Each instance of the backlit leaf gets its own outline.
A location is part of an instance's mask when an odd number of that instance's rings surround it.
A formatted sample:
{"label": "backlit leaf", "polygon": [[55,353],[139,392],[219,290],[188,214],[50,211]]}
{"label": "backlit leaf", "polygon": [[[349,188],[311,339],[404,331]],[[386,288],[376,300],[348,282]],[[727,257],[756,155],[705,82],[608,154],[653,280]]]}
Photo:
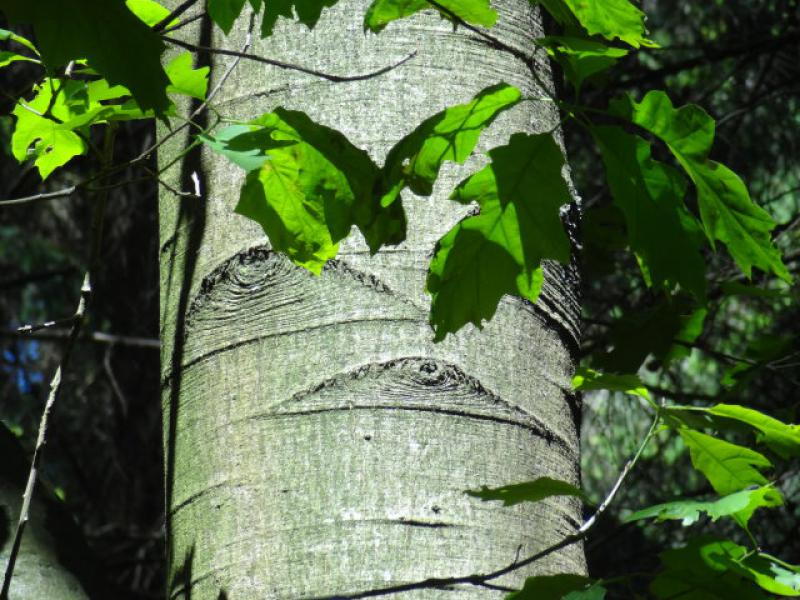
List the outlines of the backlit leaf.
{"label": "backlit leaf", "polygon": [[750,486],[763,486],[768,482],[760,471],[771,467],[770,461],[763,455],[751,449],[728,442],[688,428],[679,428],[679,434],[690,451],[693,466],[704,474],[716,492],[724,496],[744,489]]}
{"label": "backlit leaf", "polygon": [[667,94],[661,91],[651,91],[638,103],[626,99],[612,103],[611,112],[630,120],[658,137],[667,145],[694,183],[697,190],[700,214],[707,237],[713,245],[715,240],[722,241],[745,275],[751,276],[752,266],[773,273],[790,282],[791,276],[781,260],[780,251],[771,243],[770,232],[776,225],[769,214],[752,201],[744,184],[735,173],[723,165],[708,158],[714,135],[714,121],[697,105],[687,105],[675,110]]}
{"label": "backlit leaf", "polygon": [[564,36],[550,36],[536,40],[537,44],[545,47],[549,55],[555,59],[561,66],[567,79],[571,82],[576,89],[580,88],[585,79],[610,68],[621,58],[628,54],[628,50],[610,46],[596,41],[583,38]]}
{"label": "backlit leaf", "polygon": [[388,153],[383,170],[383,205],[390,205],[406,185],[415,193],[426,196],[432,194],[432,187],[442,165],[447,160],[462,163],[471,155],[482,131],[492,123],[499,114],[517,104],[521,97],[518,89],[503,82],[483,90],[468,103],[450,107],[425,120],[411,133],[398,142]]}
{"label": "backlit leaf", "polygon": [[5,0],[3,10],[12,23],[26,23],[33,26],[42,60],[50,70],[62,67],[72,60],[84,59],[112,84],[120,84],[128,88],[144,110],[152,109],[160,116],[165,115],[171,105],[166,93],[169,81],[160,63],[160,55],[165,47],[159,36],[133,14],[122,0],[74,0],[70,2],[59,0]]}
{"label": "backlit leaf", "polygon": [[732,517],[745,527],[755,510],[762,507],[773,507],[783,504],[783,499],[779,491],[769,486],[765,486],[754,489],[743,490],[714,500],[705,501],[681,500],[655,505],[635,512],[624,519],[625,523],[646,519],[654,518],[660,521],[669,520],[681,520],[684,526],[691,525],[699,521],[700,517],[704,513],[713,521],[726,516]]}
{"label": "backlit leaf", "polygon": [[178,55],[171,60],[165,69],[168,77],[171,82],[167,89],[170,92],[182,94],[201,100],[205,99],[207,90],[209,67],[193,68],[193,60],[191,52],[186,52]]}
{"label": "backlit leaf", "polygon": [[530,0],[535,4],[542,4],[555,19],[564,25],[570,13],[590,35],[600,35],[609,40],[619,39],[633,47],[637,48],[641,46],[654,47],[655,43],[645,37],[644,13],[628,0]]}
{"label": "backlit leaf", "polygon": [[[425,0],[373,0],[365,16],[365,28],[377,33],[383,29],[390,23],[395,20],[407,17],[422,10],[428,10],[436,8]],[[440,5],[467,23],[490,27],[497,21],[497,12],[491,8],[489,0],[438,0]],[[442,16],[448,16],[447,13],[442,12]]]}
{"label": "backlit leaf", "polygon": [[591,130],[601,152],[614,202],[625,214],[629,243],[632,251],[636,254],[648,285],[669,289],[676,283],[700,299],[706,298],[705,265],[701,252],[702,232],[699,225],[683,204],[686,182],[677,170],[652,158],[650,143],[615,126],[597,126]]}

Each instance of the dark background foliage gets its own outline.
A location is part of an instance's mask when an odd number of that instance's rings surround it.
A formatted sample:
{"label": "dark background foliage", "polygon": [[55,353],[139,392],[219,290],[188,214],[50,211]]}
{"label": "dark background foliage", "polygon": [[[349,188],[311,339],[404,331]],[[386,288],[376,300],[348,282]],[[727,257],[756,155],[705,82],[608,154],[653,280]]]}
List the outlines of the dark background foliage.
{"label": "dark background foliage", "polygon": [[[163,486],[158,350],[151,345],[158,335],[157,191],[151,182],[142,181],[113,191],[90,322],[67,372],[63,396],[53,415],[43,469],[50,493],[62,497],[120,598],[161,598],[164,590]],[[735,0],[679,3],[651,0],[644,3],[650,29],[662,48],[634,55],[584,91],[583,101],[600,108],[621,91],[639,96],[652,87],[667,90],[675,103],[698,102],[718,121],[715,157],[729,165],[747,181],[753,197],[779,220],[778,239],[788,267],[796,277],[800,258],[797,229],[800,210],[800,7],[797,0]],[[15,333],[16,326],[70,316],[77,300],[88,231],[88,200],[80,197],[0,209],[0,420],[31,450],[50,378],[59,359],[64,330],[55,328],[28,337]],[[643,364],[647,381],[669,398],[697,401],[733,401],[758,408],[789,422],[797,422],[800,369],[800,310],[797,295],[727,296],[717,283],[735,271],[727,256],[707,256],[715,274],[710,287],[711,307],[699,338],[684,350],[682,360],[649,356]],[[660,298],[644,286],[633,258],[614,249],[614,240],[622,240],[622,219],[614,212],[599,163],[582,131],[567,131],[568,157],[586,208],[585,358],[597,361],[610,350],[613,319],[656,306]],[[620,525],[620,510],[636,508],[682,495],[702,495],[710,491],[701,480],[686,477],[688,456],[674,440],[658,438],[587,546],[592,574],[605,577],[632,572],[650,573],[658,566],[657,553],[686,536],[680,525]],[[601,497],[647,427],[631,398],[599,393],[586,399],[584,426],[584,484],[593,498]],[[8,149],[12,118],[0,115],[0,197],[13,198],[60,188],[88,174],[91,165],[81,157],[43,186],[34,169],[21,170]],[[780,483],[788,500],[785,510],[765,511],[754,523],[765,546],[790,562],[800,562],[800,540],[797,536],[799,480],[796,463],[784,471]],[[19,92],[29,88],[36,73],[19,64],[0,72],[0,114],[8,115]],[[137,155],[155,139],[152,126],[134,122],[120,129],[115,157],[118,162]]]}

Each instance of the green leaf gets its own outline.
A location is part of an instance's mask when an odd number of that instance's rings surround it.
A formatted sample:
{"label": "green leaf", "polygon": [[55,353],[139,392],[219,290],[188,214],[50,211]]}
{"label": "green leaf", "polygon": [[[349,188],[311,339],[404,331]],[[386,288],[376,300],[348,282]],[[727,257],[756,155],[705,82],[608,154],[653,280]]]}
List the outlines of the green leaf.
{"label": "green leaf", "polygon": [[757,442],[764,444],[784,459],[800,456],[800,425],[790,425],[756,410],[737,405],[723,404],[718,404],[705,411],[716,416],[734,420],[746,424],[758,432],[756,436]]}
{"label": "green leaf", "polygon": [[273,34],[274,27],[280,15],[290,19],[296,18],[310,29],[314,27],[318,21],[324,8],[330,7],[336,4],[339,0],[269,0],[264,3],[265,7],[265,13],[262,22],[262,37],[267,37]]}
{"label": "green leaf", "polygon": [[609,40],[619,39],[635,48],[642,46],[651,47],[657,47],[655,43],[645,37],[644,13],[627,0],[605,0],[601,1],[585,0],[530,0],[535,4],[542,4],[558,22],[564,24],[568,23],[570,13],[590,35],[600,35]]}
{"label": "green leaf", "polygon": [[[170,14],[169,10],[154,0],[125,0],[126,5],[131,12],[149,27],[152,27],[159,23]],[[166,25],[170,27],[178,23],[180,19],[175,19]]]}
{"label": "green leaf", "polygon": [[[83,154],[86,150],[85,142],[72,130],[63,128],[60,122],[69,120],[74,114],[68,103],[73,96],[85,90],[84,83],[76,81],[63,82],[46,79],[41,86],[35,87],[36,96],[29,102],[18,101],[12,113],[18,119],[11,140],[12,155],[21,162],[32,158],[43,181],[56,169],[77,155]],[[42,116],[51,105],[51,119]],[[59,90],[56,98],[52,103],[53,89]]]}
{"label": "green leaf", "polygon": [[383,168],[382,205],[387,206],[394,202],[404,187],[408,186],[415,194],[429,196],[442,164],[447,160],[462,163],[470,156],[483,130],[490,125],[500,113],[514,106],[520,101],[521,95],[518,89],[505,83],[501,83],[482,90],[468,103],[450,107],[425,120],[412,132],[397,143],[388,154]]}
{"label": "green leaf", "polygon": [[504,506],[510,506],[524,502],[537,502],[553,496],[575,496],[583,498],[583,494],[580,489],[569,483],[548,477],[541,477],[536,480],[494,488],[482,486],[480,490],[468,490],[464,492],[468,495],[479,498],[484,501],[490,501],[497,500],[502,501]]}
{"label": "green leaf", "polygon": [[596,41],[583,38],[564,36],[550,36],[536,40],[537,44],[544,47],[549,55],[555,59],[561,66],[567,79],[576,89],[580,89],[584,80],[613,66],[621,58],[629,54],[626,49],[612,47]]}
{"label": "green leaf", "polygon": [[159,61],[164,46],[159,37],[130,11],[122,0],[74,0],[70,2],[59,0],[5,0],[3,10],[12,22],[32,24],[42,58],[48,69],[53,70],[75,59],[87,58],[91,66],[113,84],[120,84],[130,89],[140,106],[145,110],[152,109],[160,116],[165,116],[171,105],[165,90],[169,81]]}
{"label": "green leaf", "polygon": [[[384,29],[387,25],[393,21],[410,16],[420,11],[435,8],[425,0],[373,0],[366,13],[364,23],[365,28],[377,33]],[[451,13],[467,23],[488,27],[493,26],[497,19],[497,12],[491,8],[489,0],[439,0],[439,4]],[[446,12],[440,11],[441,16],[449,17]]]}
{"label": "green leaf", "polygon": [[591,129],[600,150],[614,202],[625,215],[630,248],[637,256],[647,284],[669,290],[676,284],[691,292],[701,301],[706,296],[705,265],[701,252],[702,232],[695,218],[685,209],[683,202],[686,186],[684,178],[672,167],[652,159],[650,143],[615,126],[598,126]]}
{"label": "green leaf", "polygon": [[[244,7],[245,0],[208,0],[207,7],[208,13],[210,17],[224,32],[227,35]],[[267,3],[272,5],[272,2]]]}
{"label": "green leaf", "polygon": [[714,120],[699,107],[691,104],[675,109],[667,95],[661,91],[650,91],[639,104],[628,98],[612,103],[611,112],[626,118],[660,138],[668,147],[694,183],[697,190],[700,214],[707,237],[712,244],[717,240],[722,241],[745,275],[751,276],[752,266],[773,273],[787,281],[792,279],[781,259],[780,251],[771,243],[770,232],[776,225],[769,214],[752,201],[744,184],[735,173],[723,165],[708,159],[714,135]]}
{"label": "green leaf", "polygon": [[182,94],[201,100],[205,99],[207,91],[209,67],[202,67],[198,69],[193,69],[193,58],[191,52],[186,52],[178,55],[171,60],[165,69],[171,84],[167,89],[170,92]]}
{"label": "green leaf", "polygon": [[10,51],[0,51],[0,68],[5,67],[15,62],[22,61],[38,63],[41,62],[31,57],[14,52]]}
{"label": "green leaf", "polygon": [[650,400],[649,392],[639,377],[635,374],[624,374],[604,373],[584,367],[577,368],[575,375],[572,380],[572,386],[577,391],[607,390],[622,392]]}
{"label": "green leaf", "polygon": [[747,553],[746,549],[730,541],[703,536],[691,539],[685,547],[669,550],[660,554],[664,568],[651,583],[650,590],[656,598],[663,600],[671,599],[694,600],[766,600],[766,596],[746,579],[741,577],[734,567]]}
{"label": "green leaf", "polygon": [[480,213],[463,219],[439,241],[429,269],[427,288],[432,297],[431,320],[438,341],[470,322],[481,328],[483,320],[492,317],[503,294],[513,294],[535,302],[542,284],[541,259],[553,259],[565,263],[569,260],[570,246],[559,216],[560,207],[572,200],[561,173],[565,158],[551,136],[546,134],[530,135],[518,133],[512,136],[509,144],[490,151],[491,164],[459,184],[450,197],[463,204],[478,202]]}
{"label": "green leaf", "polygon": [[523,589],[506,595],[506,600],[603,600],[605,596],[605,589],[599,584],[584,576],[572,574],[558,574],[554,575],[535,576],[526,578]]}
{"label": "green leaf", "polygon": [[5,29],[0,28],[0,41],[12,41],[16,42],[21,45],[38,55],[39,53],[35,46],[28,39],[13,32]]}
{"label": "green leaf", "polygon": [[751,449],[731,443],[682,426],[678,431],[689,450],[693,466],[703,473],[718,494],[725,495],[742,490],[750,486],[763,486],[768,482],[759,470],[771,467],[771,463],[765,456]]}
{"label": "green leaf", "polygon": [[646,519],[654,518],[660,521],[669,520],[681,520],[684,527],[698,522],[703,512],[713,521],[725,516],[730,516],[736,519],[745,528],[755,510],[762,507],[773,507],[783,504],[783,499],[779,491],[769,485],[754,489],[742,490],[715,500],[703,501],[681,500],[655,505],[638,511],[625,518],[623,522],[630,522]]}
{"label": "green leaf", "polygon": [[353,224],[358,225],[374,252],[385,243],[399,243],[405,236],[405,217],[400,203],[384,209],[372,192],[379,170],[366,153],[352,145],[341,133],[313,122],[305,114],[280,108],[248,123],[229,127],[213,136],[200,136],[201,140],[249,172],[235,212],[261,223],[275,249],[284,252],[296,263],[318,274],[327,260],[335,256],[339,241],[349,234]]}

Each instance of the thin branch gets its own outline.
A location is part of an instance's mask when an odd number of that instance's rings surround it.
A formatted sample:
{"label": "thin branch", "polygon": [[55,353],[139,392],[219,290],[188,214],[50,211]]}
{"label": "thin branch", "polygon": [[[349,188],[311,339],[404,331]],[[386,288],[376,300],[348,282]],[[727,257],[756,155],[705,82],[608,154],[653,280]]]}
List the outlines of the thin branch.
{"label": "thin branch", "polygon": [[178,30],[188,25],[193,22],[198,20],[204,17],[207,13],[203,11],[185,19],[174,25],[166,29],[161,33],[170,33]]}
{"label": "thin branch", "polygon": [[0,207],[25,204],[45,200],[68,197],[75,193],[79,186],[74,185],[52,192],[43,193],[19,198],[14,199],[0,200]]}
{"label": "thin branch", "polygon": [[450,589],[458,585],[470,585],[489,588],[488,582],[540,560],[562,549],[585,539],[597,522],[613,501],[625,480],[640,459],[644,450],[655,433],[661,418],[660,411],[657,410],[651,425],[633,457],[626,464],[609,492],[593,514],[574,534],[570,534],[554,544],[520,561],[516,560],[507,566],[489,573],[447,578],[430,578],[414,582],[348,594],[334,596],[316,597],[306,600],[356,600],[365,598],[382,596],[423,589]]}
{"label": "thin branch", "polygon": [[417,52],[413,52],[398,62],[369,73],[350,76],[339,76],[294,64],[253,54],[231,50],[196,45],[164,35],[162,35],[162,39],[177,46],[196,52],[201,52],[238,57],[274,66],[283,69],[297,71],[336,83],[361,81],[374,78],[393,70],[401,66],[416,56]]}
{"label": "thin branch", "polygon": [[[83,331],[79,337],[79,341],[84,340],[107,345],[114,345],[137,348],[160,349],[160,341],[156,338],[150,338],[134,336],[116,335],[103,332],[87,332]],[[25,333],[14,330],[0,330],[0,337],[20,339],[31,339],[39,341],[63,341],[69,337],[69,330],[65,329],[56,329],[48,331],[39,331],[32,333]]]}
{"label": "thin branch", "polygon": [[[91,299],[92,289],[92,275],[96,269],[100,254],[100,244],[102,237],[102,226],[105,214],[107,192],[102,194],[95,200],[89,234],[90,248],[86,271],[81,285],[79,301],[71,321],[71,327],[60,362],[50,383],[50,389],[40,421],[37,438],[10,553],[4,576],[0,600],[7,600],[24,533],[29,517],[30,506],[35,488],[47,431],[50,414],[62,390],[62,375],[67,367],[77,340],[85,323],[87,310]],[[104,144],[102,170],[106,171],[113,160],[113,150],[117,126],[113,124],[107,128]]]}
{"label": "thin branch", "polygon": [[181,15],[197,2],[197,0],[186,0],[151,28],[158,33],[170,23]]}

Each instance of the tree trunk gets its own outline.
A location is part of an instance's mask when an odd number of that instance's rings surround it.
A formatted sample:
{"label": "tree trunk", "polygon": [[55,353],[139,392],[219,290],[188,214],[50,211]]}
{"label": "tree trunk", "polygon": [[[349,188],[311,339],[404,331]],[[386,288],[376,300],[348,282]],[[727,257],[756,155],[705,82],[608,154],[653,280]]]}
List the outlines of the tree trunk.
{"label": "tree trunk", "polygon": [[[423,281],[435,241],[465,214],[464,207],[446,199],[454,184],[483,163],[478,156],[461,168],[446,164],[430,199],[403,193],[409,222],[408,241],[371,257],[360,237],[343,242],[340,254],[317,278],[272,252],[260,227],[233,213],[244,174],[217,156],[199,149],[166,174],[176,184],[190,190],[192,172],[200,178],[202,201],[163,195],[161,216],[163,380],[171,598],[248,600],[342,595],[427,578],[482,573],[511,564],[575,531],[581,506],[571,498],[505,508],[464,495],[465,489],[508,484],[546,476],[579,482],[578,412],[570,385],[578,333],[577,282],[571,273],[552,268],[538,306],[506,298],[482,332],[471,327],[434,345]],[[251,52],[335,74],[369,73],[417,51],[416,58],[386,75],[355,83],[337,83],[244,60],[213,103],[227,116],[247,120],[279,106],[307,112],[313,120],[340,130],[381,164],[389,148],[425,118],[447,106],[468,101],[479,89],[504,80],[530,96],[539,95],[524,61],[486,45],[430,13],[394,23],[378,36],[361,31],[367,0],[343,0],[325,12],[314,30],[281,18],[272,37],[257,42]],[[551,104],[526,101],[505,114],[482,136],[480,151],[506,143],[511,132],[550,130],[558,118]],[[520,49],[529,50],[542,28],[527,0],[497,1],[501,18],[493,34]],[[494,582],[516,588],[532,573],[584,572],[582,548],[576,544]],[[242,17],[226,39],[205,25],[187,37],[201,44],[241,50],[248,20]],[[501,597],[501,592],[462,585],[456,597]],[[215,56],[212,61],[212,88],[232,58]],[[423,590],[406,595],[416,598],[453,597],[453,591]],[[180,151],[185,138],[163,148],[162,165]],[[538,76],[549,79],[546,61],[540,62]]]}

